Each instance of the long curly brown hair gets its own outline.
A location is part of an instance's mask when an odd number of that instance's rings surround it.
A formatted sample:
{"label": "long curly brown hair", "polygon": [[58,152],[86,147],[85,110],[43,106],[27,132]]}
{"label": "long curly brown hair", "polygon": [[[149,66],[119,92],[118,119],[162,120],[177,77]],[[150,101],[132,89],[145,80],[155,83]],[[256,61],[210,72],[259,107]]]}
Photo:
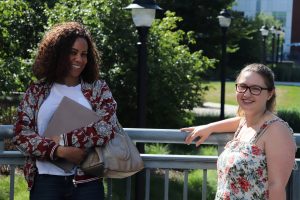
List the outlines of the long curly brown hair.
{"label": "long curly brown hair", "polygon": [[39,80],[43,79],[50,83],[62,81],[69,71],[71,67],[68,57],[70,55],[72,46],[77,38],[84,38],[87,42],[88,46],[87,63],[84,69],[81,74],[82,80],[86,82],[91,83],[97,79],[98,79],[99,73],[100,55],[96,48],[96,47],[89,32],[81,23],[75,22],[65,22],[54,25],[46,34],[40,43],[38,48],[38,52],[33,66],[33,73]]}

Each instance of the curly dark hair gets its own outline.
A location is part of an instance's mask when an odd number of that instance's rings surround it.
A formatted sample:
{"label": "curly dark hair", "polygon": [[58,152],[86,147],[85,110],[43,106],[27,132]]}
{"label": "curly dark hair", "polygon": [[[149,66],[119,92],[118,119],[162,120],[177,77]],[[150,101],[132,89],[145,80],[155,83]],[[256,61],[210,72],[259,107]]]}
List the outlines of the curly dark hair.
{"label": "curly dark hair", "polygon": [[97,79],[99,75],[100,54],[98,52],[90,34],[87,30],[81,23],[77,22],[65,22],[54,25],[46,34],[40,43],[38,48],[38,52],[33,66],[33,73],[39,80],[44,79],[48,82],[52,83],[62,81],[69,71],[71,66],[70,65],[68,57],[70,55],[72,46],[77,38],[83,38],[87,41],[88,47],[87,59],[87,63],[84,69],[81,74],[82,80],[86,82],[91,83]]}

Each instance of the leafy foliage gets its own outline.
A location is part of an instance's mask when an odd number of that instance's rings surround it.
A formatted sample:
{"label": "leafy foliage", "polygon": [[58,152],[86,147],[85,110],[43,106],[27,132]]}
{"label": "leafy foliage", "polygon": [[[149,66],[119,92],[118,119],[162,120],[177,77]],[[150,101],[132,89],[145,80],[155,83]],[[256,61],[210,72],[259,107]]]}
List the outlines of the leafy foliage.
{"label": "leafy foliage", "polygon": [[[101,75],[108,83],[118,103],[118,115],[123,125],[127,127],[136,127],[136,105],[137,55],[138,34],[132,22],[130,12],[122,9],[129,4],[129,0],[92,0],[88,1],[82,0],[71,0],[67,1],[61,0],[43,2],[39,0],[29,1],[16,1],[5,1],[0,9],[9,10],[1,22],[8,24],[1,30],[3,34],[8,31],[11,38],[7,36],[4,42],[11,42],[15,50],[12,54],[13,61],[4,55],[5,51],[1,51],[0,61],[1,69],[0,74],[6,82],[2,84],[7,91],[24,91],[29,80],[33,78],[30,69],[38,41],[47,29],[56,23],[66,21],[80,21],[88,27],[94,37],[96,45],[102,53]],[[191,115],[186,113],[186,109],[190,109],[202,103],[202,95],[206,88],[201,85],[202,77],[208,69],[213,67],[215,61],[203,56],[201,51],[190,52],[189,45],[195,43],[195,35],[191,32],[180,30],[177,25],[182,19],[170,12],[166,12],[166,16],[162,19],[156,21],[150,30],[148,41],[149,90],[147,108],[147,127],[178,127],[191,122]],[[19,24],[13,27],[20,27],[17,35],[11,26],[16,20]],[[22,30],[28,31],[25,35]],[[16,41],[11,37],[18,38]]]}
{"label": "leafy foliage", "polygon": [[28,82],[30,75],[30,71],[29,67],[31,63],[30,56],[30,50],[36,42],[35,34],[36,30],[34,25],[36,20],[34,13],[34,10],[29,7],[27,3],[21,0],[9,0],[5,1],[0,1],[0,87],[2,92],[6,93],[10,91],[19,91],[24,90],[24,85]]}
{"label": "leafy foliage", "polygon": [[[235,0],[211,1],[213,0],[157,0],[159,5],[166,10],[169,10],[176,13],[179,16],[183,18],[183,21],[179,24],[179,28],[185,31],[193,31],[195,34],[196,44],[189,44],[193,51],[196,50],[202,49],[205,55],[211,58],[220,58],[221,56],[220,39],[221,41],[221,32],[219,24],[217,17],[220,11],[225,8],[230,9],[231,5]],[[232,45],[231,41],[228,41],[229,45]],[[236,39],[240,38],[238,35]]]}
{"label": "leafy foliage", "polygon": [[[217,17],[221,9],[225,8],[229,10],[233,18],[226,34],[227,38],[227,65],[228,67],[226,75],[227,79],[233,80],[235,77],[235,71],[239,70],[246,64],[254,62],[260,62],[262,53],[261,40],[261,36],[259,30],[263,24],[267,24],[270,28],[272,25],[277,26],[281,24],[271,16],[261,14],[253,18],[248,18],[242,13],[235,11],[230,11],[235,1],[233,0],[216,1],[206,0],[157,0],[158,4],[165,10],[169,10],[176,13],[176,15],[181,17],[184,19],[178,24],[178,28],[186,31],[193,31],[195,36],[195,43],[190,43],[189,46],[192,51],[202,50],[204,55],[221,61],[221,49],[222,35]],[[219,63],[214,70],[209,70],[205,77],[210,80],[215,80],[219,79]],[[267,52],[271,52],[271,42],[269,39],[267,45],[268,49]]]}
{"label": "leafy foliage", "polygon": [[[177,24],[183,18],[177,17],[171,12],[166,12],[166,17],[161,20],[158,20],[152,25],[150,41],[153,46],[149,49],[150,58],[149,61],[149,67],[150,71],[149,82],[150,88],[149,103],[152,107],[149,114],[150,122],[153,122],[152,128],[156,124],[160,124],[160,127],[173,127],[175,121],[179,119],[190,118],[186,116],[185,109],[191,109],[199,105],[203,100],[202,98],[206,88],[202,86],[203,78],[206,71],[213,66],[215,62],[202,55],[202,51],[196,51],[191,53],[187,45],[195,42],[195,38],[192,36],[192,32],[187,33],[178,29]],[[179,126],[184,126],[177,121],[175,124]]]}
{"label": "leafy foliage", "polygon": [[[228,64],[231,68],[231,72],[235,70],[241,69],[245,64],[256,62],[261,62],[262,50],[262,38],[261,34],[259,30],[262,26],[262,25],[266,25],[270,28],[272,25],[280,27],[280,22],[273,17],[268,15],[260,14],[252,18],[246,18],[243,16],[238,16],[233,19],[237,21],[238,27],[245,32],[247,37],[243,37],[236,41],[237,46],[239,47],[237,51],[233,53],[229,54]],[[272,37],[270,33],[267,41],[266,48],[267,56],[267,60],[271,60],[272,42]],[[231,80],[235,79],[235,77],[229,74],[235,74],[233,73],[228,73]]]}

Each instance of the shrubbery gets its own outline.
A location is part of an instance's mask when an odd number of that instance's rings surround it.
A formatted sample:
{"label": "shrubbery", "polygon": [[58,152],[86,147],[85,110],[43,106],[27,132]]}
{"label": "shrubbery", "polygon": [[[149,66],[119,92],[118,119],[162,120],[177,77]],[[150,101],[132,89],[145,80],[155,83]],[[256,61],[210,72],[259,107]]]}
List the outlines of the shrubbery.
{"label": "shrubbery", "polygon": [[299,133],[300,133],[300,113],[296,111],[290,110],[279,110],[278,112],[278,116],[284,120],[290,125],[294,132]]}
{"label": "shrubbery", "polygon": [[293,61],[283,61],[285,62],[280,62],[275,65],[276,66],[271,69],[273,70],[277,81],[287,81],[300,82],[300,69],[299,67],[295,67],[295,65]]}

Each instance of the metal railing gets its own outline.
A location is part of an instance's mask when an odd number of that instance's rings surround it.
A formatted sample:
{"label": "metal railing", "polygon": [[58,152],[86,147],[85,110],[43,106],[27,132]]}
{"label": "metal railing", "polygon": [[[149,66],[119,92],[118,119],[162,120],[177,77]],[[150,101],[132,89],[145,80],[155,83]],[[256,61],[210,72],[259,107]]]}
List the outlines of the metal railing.
{"label": "metal railing", "polygon": [[[144,162],[146,178],[145,183],[145,200],[149,200],[151,187],[150,181],[151,177],[151,170],[156,169],[160,169],[164,170],[164,200],[168,200],[169,196],[169,173],[171,169],[182,170],[184,175],[184,182],[183,186],[182,199],[187,200],[188,198],[188,179],[189,171],[193,169],[198,169],[203,171],[202,186],[202,195],[201,199],[203,200],[207,199],[207,170],[216,169],[217,156],[203,156],[181,155],[141,154]],[[187,134],[174,129],[150,129],[124,128],[133,141],[144,143],[173,143],[182,144]],[[5,164],[9,164],[11,167],[10,182],[10,199],[13,200],[14,196],[14,171],[16,166],[23,165],[24,159],[23,155],[16,151],[4,151],[4,146],[3,139],[12,137],[13,133],[11,125],[0,125],[0,165]],[[291,176],[287,189],[287,199],[294,200],[300,199],[300,190],[298,189],[300,181],[300,175],[299,170],[294,170]],[[218,152],[222,151],[227,141],[231,139],[233,135],[229,133],[225,133],[221,134],[214,134],[206,140],[205,144],[218,145]],[[126,179],[126,200],[131,200],[131,177]],[[108,189],[107,198],[112,200],[112,181],[108,178]],[[298,148],[300,145],[300,134],[295,134],[296,140]],[[300,163],[300,159],[297,159],[298,166]]]}

